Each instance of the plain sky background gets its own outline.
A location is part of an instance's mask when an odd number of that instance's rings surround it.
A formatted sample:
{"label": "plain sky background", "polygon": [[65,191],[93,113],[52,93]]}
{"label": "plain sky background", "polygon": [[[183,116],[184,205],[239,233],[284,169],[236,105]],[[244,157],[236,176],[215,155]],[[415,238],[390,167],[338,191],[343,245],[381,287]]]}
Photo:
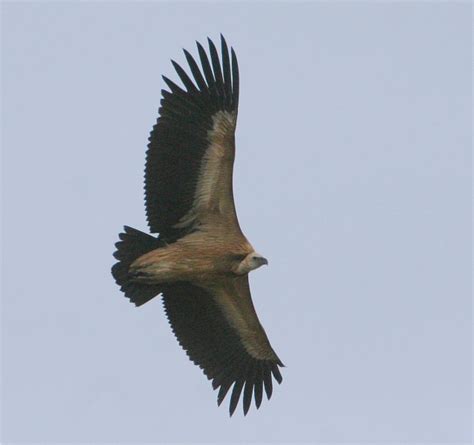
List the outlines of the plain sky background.
{"label": "plain sky background", "polygon": [[[3,442],[155,442],[166,441],[211,442],[270,441],[347,442],[386,441],[433,442],[469,442],[471,437],[471,97],[471,7],[470,3],[356,2],[289,3],[16,2],[2,3],[3,147],[3,373]],[[236,204],[242,227],[256,249],[269,258],[270,266],[252,273],[251,286],[256,309],[272,343],[287,367],[271,401],[244,418],[240,408],[231,420],[226,407],[216,408],[216,392],[175,342],[158,298],[137,310],[122,296],[109,273],[117,235],[124,223],[146,231],[142,184],[147,136],[157,116],[163,73],[176,80],[169,59],[184,62],[183,46],[196,54],[194,40],[218,39],[221,31],[237,52],[242,77],[235,171]]]}

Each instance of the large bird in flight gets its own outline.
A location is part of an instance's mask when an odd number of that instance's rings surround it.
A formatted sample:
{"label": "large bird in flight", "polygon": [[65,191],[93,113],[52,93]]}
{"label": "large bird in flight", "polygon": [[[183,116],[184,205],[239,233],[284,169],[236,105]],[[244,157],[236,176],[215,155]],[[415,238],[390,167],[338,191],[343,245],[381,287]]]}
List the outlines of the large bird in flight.
{"label": "large bird in flight", "polygon": [[257,408],[261,403],[264,389],[269,400],[272,393],[272,375],[280,384],[282,379],[279,369],[283,364],[272,348],[254,309],[249,288],[249,272],[267,263],[266,259],[257,253],[241,231],[235,209],[233,194],[233,168],[235,153],[235,134],[239,95],[239,74],[236,56],[232,47],[230,56],[226,41],[221,35],[221,59],[213,42],[208,39],[210,58],[201,44],[197,43],[201,68],[188,51],[184,51],[193,79],[176,63],[172,63],[185,89],[163,76],[170,91],[163,90],[159,117],[150,135],[145,167],[145,198],[147,219],[151,232],[160,234],[156,237],[125,226],[113,256],[119,261],[112,267],[112,274],[127,298],[138,307],[161,293],[168,319],[175,336],[191,360],[203,370],[215,389],[219,388],[218,401],[219,406],[232,386],[229,411],[233,415],[243,390],[243,412],[247,414],[253,397]]}

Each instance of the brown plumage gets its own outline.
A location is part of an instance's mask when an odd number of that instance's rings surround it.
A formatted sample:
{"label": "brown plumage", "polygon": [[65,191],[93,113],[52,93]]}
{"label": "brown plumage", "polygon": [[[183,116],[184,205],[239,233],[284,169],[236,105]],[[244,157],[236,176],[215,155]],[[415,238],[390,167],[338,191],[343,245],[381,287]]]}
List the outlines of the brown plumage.
{"label": "brown plumage", "polygon": [[240,230],[234,204],[232,178],[235,153],[235,130],[238,110],[239,80],[237,60],[232,48],[230,57],[225,40],[221,35],[221,61],[214,43],[209,39],[210,60],[201,44],[197,44],[202,70],[188,52],[184,51],[194,82],[177,63],[172,62],[185,89],[163,76],[170,91],[163,90],[159,117],[150,135],[145,172],[145,196],[147,217],[151,232],[160,234],[155,237],[128,227],[120,234],[114,255],[118,262],[112,267],[112,274],[124,293],[137,307],[159,294],[163,296],[164,307],[174,334],[192,361],[204,370],[214,389],[219,388],[218,399],[219,406],[232,385],[229,411],[232,416],[243,391],[243,412],[247,414],[253,397],[257,408],[261,403],[264,389],[269,399],[272,393],[272,377],[280,383],[282,379],[279,369],[283,364],[273,350],[259,321],[252,302],[248,278],[249,272],[268,262],[257,253]]}

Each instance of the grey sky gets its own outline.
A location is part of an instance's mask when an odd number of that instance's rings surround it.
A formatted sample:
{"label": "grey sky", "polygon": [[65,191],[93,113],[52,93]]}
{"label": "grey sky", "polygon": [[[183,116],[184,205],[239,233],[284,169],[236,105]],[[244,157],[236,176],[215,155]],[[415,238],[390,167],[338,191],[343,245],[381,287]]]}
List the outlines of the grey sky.
{"label": "grey sky", "polygon": [[[58,442],[111,442],[368,441],[469,442],[471,432],[471,193],[471,6],[467,3],[228,3],[77,2],[73,3],[2,3],[3,147],[3,441]],[[221,31],[237,53],[242,75],[235,172],[235,193],[239,219],[248,239],[271,263],[250,276],[254,302],[274,348],[287,366],[271,401],[244,418],[240,408],[231,420],[226,407],[216,408],[216,395],[199,369],[191,364],[174,339],[158,298],[137,310],[124,299],[110,276],[113,246],[124,223],[146,231],[142,186],[144,156],[148,135],[157,115],[163,73],[175,79],[169,58],[183,62],[182,47],[195,51],[194,40],[217,39]]]}

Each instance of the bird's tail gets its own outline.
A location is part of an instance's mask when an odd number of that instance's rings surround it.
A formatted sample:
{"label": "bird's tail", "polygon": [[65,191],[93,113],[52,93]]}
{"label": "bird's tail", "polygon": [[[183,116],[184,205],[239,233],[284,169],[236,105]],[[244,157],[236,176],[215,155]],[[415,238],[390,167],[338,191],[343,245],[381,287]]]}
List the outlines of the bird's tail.
{"label": "bird's tail", "polygon": [[138,258],[146,253],[163,246],[163,242],[157,238],[127,226],[124,226],[124,232],[119,234],[119,240],[115,245],[117,249],[113,255],[118,261],[112,268],[112,275],[126,297],[138,307],[150,300],[161,292],[161,286],[157,285],[138,283],[132,280],[129,271],[130,265]]}

